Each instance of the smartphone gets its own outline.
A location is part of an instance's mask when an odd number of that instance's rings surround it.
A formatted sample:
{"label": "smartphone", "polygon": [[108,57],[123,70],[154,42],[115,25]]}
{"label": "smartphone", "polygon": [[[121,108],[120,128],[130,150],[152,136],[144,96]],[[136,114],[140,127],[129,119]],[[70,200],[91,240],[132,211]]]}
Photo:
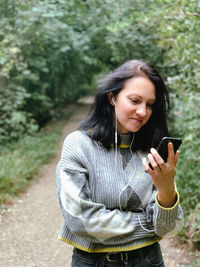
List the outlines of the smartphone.
{"label": "smartphone", "polygon": [[[162,140],[161,140],[159,145],[156,150],[163,159],[166,163],[167,162],[168,154],[168,143],[171,142],[173,143],[174,153],[176,153],[176,152],[182,143],[182,140],[180,138],[168,137],[163,137]],[[153,169],[153,168],[149,162],[149,166]]]}

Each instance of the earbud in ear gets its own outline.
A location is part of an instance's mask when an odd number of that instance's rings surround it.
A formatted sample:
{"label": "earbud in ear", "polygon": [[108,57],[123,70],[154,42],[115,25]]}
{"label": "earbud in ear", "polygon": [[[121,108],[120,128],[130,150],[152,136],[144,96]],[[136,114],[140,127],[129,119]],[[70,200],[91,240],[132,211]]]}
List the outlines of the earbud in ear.
{"label": "earbud in ear", "polygon": [[112,101],[115,106],[116,104],[114,98],[112,96]]}

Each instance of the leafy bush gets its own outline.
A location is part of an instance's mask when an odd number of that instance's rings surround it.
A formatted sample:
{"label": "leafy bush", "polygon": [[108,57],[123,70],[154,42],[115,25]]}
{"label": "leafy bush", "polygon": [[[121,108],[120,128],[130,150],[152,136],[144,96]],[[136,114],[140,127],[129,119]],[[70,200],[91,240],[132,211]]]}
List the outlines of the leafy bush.
{"label": "leafy bush", "polygon": [[[2,100],[0,105],[1,123],[1,142],[10,141],[15,140],[25,133],[29,133],[36,130],[36,123],[41,127],[54,116],[53,108],[74,101],[85,93],[89,89],[88,85],[92,81],[93,75],[98,69],[88,55],[90,52],[88,44],[89,38],[82,31],[82,25],[78,28],[76,24],[76,20],[84,11],[84,5],[80,3],[69,3],[61,0],[57,2],[47,1],[18,1],[6,0],[0,3],[0,13],[2,17],[0,24],[0,97]],[[77,13],[73,12],[74,18],[71,11],[75,8],[75,4]]]}
{"label": "leafy bush", "polygon": [[2,90],[0,96],[0,145],[4,144],[9,140],[17,140],[24,134],[31,134],[35,133],[38,129],[38,127],[31,115],[32,114],[21,110],[20,110],[25,100],[28,95],[25,90],[21,87],[17,87],[16,89],[10,90]]}
{"label": "leafy bush", "polygon": [[179,165],[177,171],[177,181],[182,197],[182,204],[188,214],[192,208],[193,210],[200,201],[200,196],[199,191],[200,187],[200,183],[199,179],[200,175],[200,123],[199,125],[200,117],[199,108],[200,98],[200,94],[196,93],[186,93],[180,94],[178,98],[174,98],[174,107],[172,115],[173,117],[173,127],[172,131],[173,135],[177,136],[181,136],[183,139],[183,144],[182,144],[179,156]]}
{"label": "leafy bush", "polygon": [[52,128],[46,127],[39,133],[34,136],[26,136],[18,141],[17,143],[13,143],[6,147],[1,146],[0,161],[1,168],[0,171],[0,207],[7,203],[11,202],[19,193],[23,192],[29,183],[32,178],[36,175],[38,171],[44,164],[48,163],[50,159],[54,156],[56,151],[58,147],[58,142],[62,128],[60,123],[54,124]]}

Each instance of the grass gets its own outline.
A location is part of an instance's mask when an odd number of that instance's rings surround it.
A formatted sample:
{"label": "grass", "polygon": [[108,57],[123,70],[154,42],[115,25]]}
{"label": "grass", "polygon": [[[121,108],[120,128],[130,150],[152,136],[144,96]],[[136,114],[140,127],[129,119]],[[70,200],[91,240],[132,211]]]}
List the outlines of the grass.
{"label": "grass", "polygon": [[21,139],[16,143],[8,144],[4,147],[0,147],[0,209],[6,207],[7,205],[12,203],[14,199],[16,199],[19,194],[25,191],[30,182],[39,171],[43,165],[47,164],[55,155],[57,151],[62,128],[65,124],[67,119],[72,112],[68,112],[65,116],[65,120],[60,120],[56,122],[52,122],[45,127],[39,132],[33,136],[26,136]]}

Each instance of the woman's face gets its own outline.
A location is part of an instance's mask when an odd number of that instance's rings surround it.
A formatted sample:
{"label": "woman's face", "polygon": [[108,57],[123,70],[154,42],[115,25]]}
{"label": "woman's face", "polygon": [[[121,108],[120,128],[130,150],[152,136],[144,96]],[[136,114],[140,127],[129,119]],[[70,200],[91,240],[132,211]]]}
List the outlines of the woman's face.
{"label": "woman's face", "polygon": [[[130,79],[126,81],[124,87],[116,97],[114,97],[117,121],[118,132],[122,134],[126,134],[130,132],[135,132],[139,131],[141,127],[147,123],[150,118],[152,114],[153,106],[155,102],[156,98],[156,91],[154,86],[152,82],[148,78],[144,77],[136,77]],[[113,105],[112,97],[112,93],[109,93],[108,97],[111,104]]]}

